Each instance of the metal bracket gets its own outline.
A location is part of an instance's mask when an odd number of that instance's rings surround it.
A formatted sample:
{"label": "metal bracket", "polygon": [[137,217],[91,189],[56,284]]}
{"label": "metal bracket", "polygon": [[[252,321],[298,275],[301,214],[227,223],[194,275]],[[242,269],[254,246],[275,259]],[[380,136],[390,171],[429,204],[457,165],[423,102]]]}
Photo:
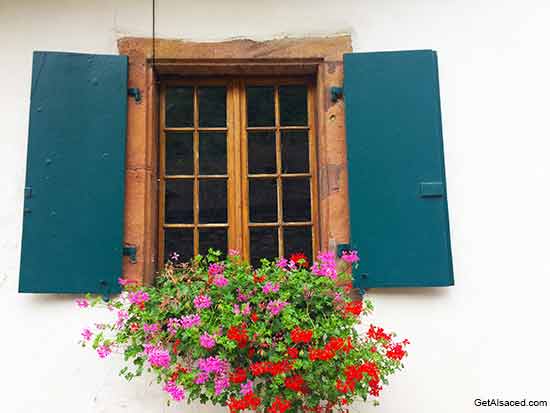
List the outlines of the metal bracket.
{"label": "metal bracket", "polygon": [[128,88],[128,96],[130,96],[134,98],[136,103],[137,103],[141,102],[141,92],[139,88]]}
{"label": "metal bracket", "polygon": [[129,258],[129,262],[133,264],[137,264],[137,247],[134,245],[130,245],[123,247],[123,256],[128,256]]}
{"label": "metal bracket", "polygon": [[334,86],[330,88],[331,100],[333,102],[337,102],[338,100],[343,98],[343,88],[341,87],[336,87]]}

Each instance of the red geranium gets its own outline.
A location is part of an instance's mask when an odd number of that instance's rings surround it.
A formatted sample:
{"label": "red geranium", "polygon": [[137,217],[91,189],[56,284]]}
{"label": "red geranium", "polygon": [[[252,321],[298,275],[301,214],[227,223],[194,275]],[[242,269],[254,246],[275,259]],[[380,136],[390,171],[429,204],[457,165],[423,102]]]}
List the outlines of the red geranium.
{"label": "red geranium", "polygon": [[244,382],[247,378],[247,374],[245,369],[241,368],[236,368],[235,371],[230,374],[230,382],[236,384]]}
{"label": "red geranium", "polygon": [[295,343],[308,343],[311,341],[313,333],[311,330],[305,330],[298,327],[296,327],[290,332],[291,340]]}
{"label": "red geranium", "polygon": [[293,347],[287,349],[288,356],[293,359],[294,359],[298,358],[299,352],[299,351],[297,348]]}
{"label": "red geranium", "polygon": [[285,387],[296,392],[304,392],[305,388],[304,387],[304,380],[302,376],[300,375],[294,375],[296,376],[287,377],[285,380]]}
{"label": "red geranium", "polygon": [[277,396],[276,396],[275,400],[272,404],[267,410],[270,413],[283,413],[290,408],[291,403],[287,400],[281,399]]}
{"label": "red geranium", "polygon": [[358,316],[360,315],[362,311],[363,305],[362,301],[353,301],[353,302],[346,304],[345,311],[348,313],[355,314],[353,315]]}
{"label": "red geranium", "polygon": [[307,268],[309,267],[309,263],[307,258],[304,253],[300,252],[296,253],[295,253],[290,256],[290,260],[294,262],[297,265],[303,268]]}
{"label": "red geranium", "polygon": [[238,326],[233,326],[228,329],[227,336],[230,340],[236,341],[239,347],[240,348],[244,348],[248,342],[248,338],[247,331],[245,326],[237,327]]}

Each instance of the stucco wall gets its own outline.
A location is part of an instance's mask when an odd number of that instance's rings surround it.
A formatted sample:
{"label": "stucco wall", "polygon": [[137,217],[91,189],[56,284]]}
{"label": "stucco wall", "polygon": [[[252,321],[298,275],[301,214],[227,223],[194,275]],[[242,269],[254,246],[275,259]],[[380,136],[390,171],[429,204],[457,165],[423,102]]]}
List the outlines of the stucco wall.
{"label": "stucco wall", "polygon": [[[445,149],[456,286],[448,289],[406,289],[371,292],[376,305],[375,320],[412,340],[405,371],[397,374],[382,395],[380,408],[356,407],[361,411],[426,413],[479,411],[473,404],[474,397],[549,399],[547,344],[549,339],[547,295],[550,284],[550,263],[547,259],[550,228],[550,177],[549,72],[550,6],[546,0],[507,1],[503,0],[346,0],[286,1],[247,0],[194,2],[161,0],[157,2],[159,36],[203,40],[245,37],[264,39],[280,36],[351,32],[355,51],[431,48],[439,51]],[[92,320],[89,314],[76,311],[71,297],[18,295],[17,290],[32,51],[36,49],[108,53],[116,53],[116,39],[125,35],[150,36],[150,1],[62,1],[0,0],[0,77],[3,81],[0,97],[0,187],[2,191],[0,210],[0,304],[1,338],[0,411],[5,412],[156,412],[189,411],[185,406],[166,408],[160,391],[145,380],[128,384],[116,377],[116,365],[76,346],[80,327]],[[202,406],[192,410],[213,411]]]}

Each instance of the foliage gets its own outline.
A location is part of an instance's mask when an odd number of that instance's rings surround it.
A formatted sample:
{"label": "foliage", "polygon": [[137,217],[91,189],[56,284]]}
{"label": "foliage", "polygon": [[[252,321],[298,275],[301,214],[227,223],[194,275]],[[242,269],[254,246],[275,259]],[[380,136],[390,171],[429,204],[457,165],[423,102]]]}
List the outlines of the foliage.
{"label": "foliage", "polygon": [[[359,334],[356,329],[363,315],[372,311],[372,303],[367,299],[353,302],[349,297],[351,286],[347,270],[337,274],[335,258],[332,253],[322,253],[310,268],[305,257],[298,255],[273,261],[263,259],[261,268],[253,269],[234,250],[222,261],[220,252],[211,250],[207,257],[197,256],[188,263],[179,263],[176,253],[158,276],[154,286],[141,286],[131,281],[120,279],[126,291],[106,305],[117,315],[116,320],[109,324],[96,324],[95,332],[85,328],[82,333],[82,345],[92,345],[102,359],[114,351],[123,352],[126,365],[120,372],[128,381],[148,370],[155,373],[164,390],[177,402],[184,399],[229,406],[231,413],[251,409],[270,413],[344,410],[354,399],[378,396],[389,375],[402,367],[401,360],[406,354],[404,347],[409,341],[396,342],[393,335],[371,325],[366,334]],[[76,301],[80,307],[102,305],[101,299],[88,297]],[[342,257],[351,266],[359,260],[356,251]]]}

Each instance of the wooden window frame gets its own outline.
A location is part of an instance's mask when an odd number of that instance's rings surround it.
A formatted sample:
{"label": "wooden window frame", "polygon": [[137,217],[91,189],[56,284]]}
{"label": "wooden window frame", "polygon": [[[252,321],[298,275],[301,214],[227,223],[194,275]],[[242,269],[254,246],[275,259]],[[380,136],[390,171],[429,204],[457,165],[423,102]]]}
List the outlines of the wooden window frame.
{"label": "wooden window frame", "polygon": [[[313,256],[319,249],[319,215],[317,145],[315,114],[315,79],[311,76],[272,76],[268,77],[235,76],[221,77],[188,77],[176,80],[172,79],[160,80],[159,113],[159,199],[157,234],[157,263],[159,270],[166,260],[164,253],[164,230],[172,228],[193,229],[194,251],[195,256],[199,251],[199,228],[228,228],[228,249],[238,249],[246,260],[250,260],[250,248],[249,229],[253,227],[267,228],[277,226],[278,238],[278,252],[281,257],[285,248],[284,229],[288,227],[311,227],[311,239]],[[202,224],[198,222],[199,198],[199,180],[212,178],[227,179],[227,223]],[[222,131],[227,133],[227,173],[223,175],[199,175],[198,141],[200,131]],[[187,224],[166,224],[165,219],[165,197],[166,183],[167,179],[178,179],[193,180],[193,212],[194,222]],[[250,223],[249,218],[249,191],[248,187],[250,178],[259,179],[275,179],[277,183],[277,222]],[[275,133],[276,147],[276,172],[269,174],[248,174],[248,158],[247,137],[248,131],[271,131]],[[283,222],[283,178],[309,178],[311,216],[309,221]],[[167,175],[165,171],[166,149],[166,132],[184,132],[193,133],[193,175]],[[200,127],[198,116],[198,89],[202,86],[227,86],[226,127]],[[299,130],[308,131],[308,146],[309,172],[301,173],[282,173],[281,132],[287,130]],[[247,117],[246,86],[274,86],[275,126],[247,127]],[[307,105],[308,121],[306,126],[280,126],[279,87],[286,85],[305,85],[307,89]],[[193,88],[193,103],[194,115],[192,127],[166,127],[165,122],[165,109],[166,88],[176,86]]]}
{"label": "wooden window frame", "polygon": [[123,259],[123,277],[148,284],[152,282],[158,267],[157,245],[158,241],[159,130],[159,111],[160,87],[159,78],[164,77],[178,78],[209,75],[214,76],[241,75],[264,76],[312,76],[316,82],[315,107],[315,125],[317,138],[319,235],[318,244],[321,250],[335,250],[337,244],[349,242],[349,216],[344,111],[343,100],[332,101],[330,89],[334,86],[341,86],[343,81],[343,54],[352,52],[351,38],[348,34],[328,37],[288,38],[260,41],[243,39],[215,42],[195,42],[170,39],[156,39],[156,64],[152,65],[152,38],[125,37],[117,40],[119,53],[129,57],[128,87],[140,89],[142,98],[139,103],[130,97],[128,108],[124,233],[125,244],[137,246],[137,262],[130,262],[127,258]]}

